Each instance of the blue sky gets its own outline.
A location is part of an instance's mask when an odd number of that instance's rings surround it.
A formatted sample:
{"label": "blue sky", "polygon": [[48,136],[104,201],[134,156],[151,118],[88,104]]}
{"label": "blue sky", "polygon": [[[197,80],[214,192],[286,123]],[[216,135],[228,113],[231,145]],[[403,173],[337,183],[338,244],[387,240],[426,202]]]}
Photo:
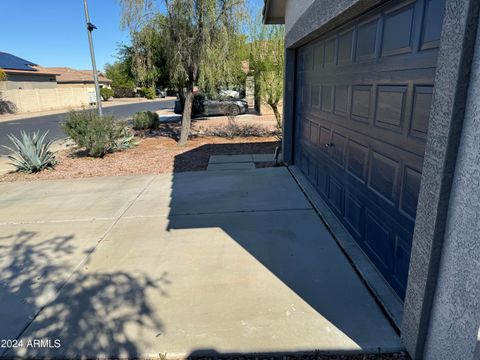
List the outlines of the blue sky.
{"label": "blue sky", "polygon": [[[91,67],[83,7],[83,0],[1,0],[2,18],[0,25],[0,51],[13,54],[43,66],[65,66],[80,69],[90,69]],[[129,44],[129,32],[120,30],[121,7],[118,0],[88,0],[91,22],[99,28],[93,34],[97,65],[98,69],[103,69],[104,65],[115,61],[115,55],[119,44]],[[250,5],[263,3],[263,0],[248,0]]]}
{"label": "blue sky", "polygon": [[[81,69],[87,69],[91,68],[85,20],[82,0],[2,0],[2,13],[10,16],[3,16],[0,25],[0,51],[7,52],[44,66],[66,66]],[[119,25],[121,14],[121,8],[117,0],[88,0],[91,20],[99,29],[93,33],[98,68],[102,69],[105,63],[115,61],[114,56],[119,43],[129,43],[129,36],[128,31],[121,31]]]}

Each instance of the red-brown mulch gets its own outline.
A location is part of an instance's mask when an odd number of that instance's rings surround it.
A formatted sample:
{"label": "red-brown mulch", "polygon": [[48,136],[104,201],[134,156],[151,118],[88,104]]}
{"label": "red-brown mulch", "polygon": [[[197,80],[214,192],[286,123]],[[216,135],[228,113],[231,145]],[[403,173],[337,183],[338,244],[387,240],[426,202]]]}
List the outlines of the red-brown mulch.
{"label": "red-brown mulch", "polygon": [[100,176],[120,176],[125,175],[148,174],[205,170],[207,166],[210,155],[250,154],[273,153],[276,146],[280,146],[277,137],[256,137],[228,139],[217,137],[197,137],[190,140],[186,146],[180,147],[174,139],[166,136],[155,136],[136,139],[140,142],[136,147],[124,151],[108,154],[103,158],[95,158],[78,155],[73,148],[62,150],[57,153],[58,165],[52,170],[47,170],[34,174],[12,173],[0,176],[0,182],[27,181],[50,179],[57,179],[78,178]]}

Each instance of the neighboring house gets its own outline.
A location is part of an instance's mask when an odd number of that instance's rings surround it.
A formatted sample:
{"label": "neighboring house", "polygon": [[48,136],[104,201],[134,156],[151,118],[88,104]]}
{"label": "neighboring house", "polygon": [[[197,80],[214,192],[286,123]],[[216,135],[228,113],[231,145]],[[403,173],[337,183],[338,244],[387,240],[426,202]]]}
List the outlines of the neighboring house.
{"label": "neighboring house", "polygon": [[283,157],[318,207],[341,245],[400,330],[405,347],[414,359],[480,359],[480,122],[480,57],[479,0],[265,0],[264,21],[268,24],[286,24],[286,65],[285,78]]}
{"label": "neighboring house", "polygon": [[4,52],[0,52],[0,67],[8,77],[5,81],[0,82],[0,90],[25,89],[49,89],[57,87],[56,77],[56,73],[46,69],[32,62]]}
{"label": "neighboring house", "polygon": [[[75,87],[94,88],[93,74],[92,70],[77,70],[72,68],[66,67],[47,67],[48,70],[57,74],[57,82],[59,87]],[[110,88],[112,81],[106,77],[102,72],[98,72],[98,78],[100,87],[106,87]]]}
{"label": "neighboring house", "polygon": [[[0,106],[0,112],[30,112],[61,109],[70,109],[88,106],[96,101],[95,90],[93,83],[93,72],[85,70],[77,70],[66,68],[44,68],[32,62],[4,52],[0,52],[0,68],[6,73],[6,79],[0,82],[1,101]],[[99,73],[99,79],[102,86],[110,87],[111,81]]]}

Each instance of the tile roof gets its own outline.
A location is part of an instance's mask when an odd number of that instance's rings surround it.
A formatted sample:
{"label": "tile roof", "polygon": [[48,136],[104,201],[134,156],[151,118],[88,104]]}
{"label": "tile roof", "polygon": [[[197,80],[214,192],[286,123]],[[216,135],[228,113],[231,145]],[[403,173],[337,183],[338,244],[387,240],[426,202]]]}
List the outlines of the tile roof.
{"label": "tile roof", "polygon": [[[72,68],[66,67],[48,67],[47,70],[57,74],[57,83],[93,83],[93,75],[92,70],[77,70]],[[104,83],[111,83],[111,80],[107,78],[100,71],[98,74],[99,82]]]}

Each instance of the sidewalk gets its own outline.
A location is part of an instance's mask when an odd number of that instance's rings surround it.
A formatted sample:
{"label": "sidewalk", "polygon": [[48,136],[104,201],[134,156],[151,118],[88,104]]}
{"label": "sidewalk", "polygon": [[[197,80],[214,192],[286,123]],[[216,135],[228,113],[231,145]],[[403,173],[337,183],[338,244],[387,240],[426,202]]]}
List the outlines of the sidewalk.
{"label": "sidewalk", "polygon": [[[79,110],[83,108],[81,107],[79,108],[68,108],[60,109],[38,112],[33,112],[17,114],[0,114],[0,122],[5,122],[15,120],[19,120],[27,118],[38,117],[42,116],[59,114],[67,112],[73,110]],[[102,102],[102,107],[106,108],[114,106],[130,104],[135,103],[147,103],[157,101],[165,101],[174,100],[176,97],[167,97],[163,99],[150,100],[143,98],[120,98]]]}

